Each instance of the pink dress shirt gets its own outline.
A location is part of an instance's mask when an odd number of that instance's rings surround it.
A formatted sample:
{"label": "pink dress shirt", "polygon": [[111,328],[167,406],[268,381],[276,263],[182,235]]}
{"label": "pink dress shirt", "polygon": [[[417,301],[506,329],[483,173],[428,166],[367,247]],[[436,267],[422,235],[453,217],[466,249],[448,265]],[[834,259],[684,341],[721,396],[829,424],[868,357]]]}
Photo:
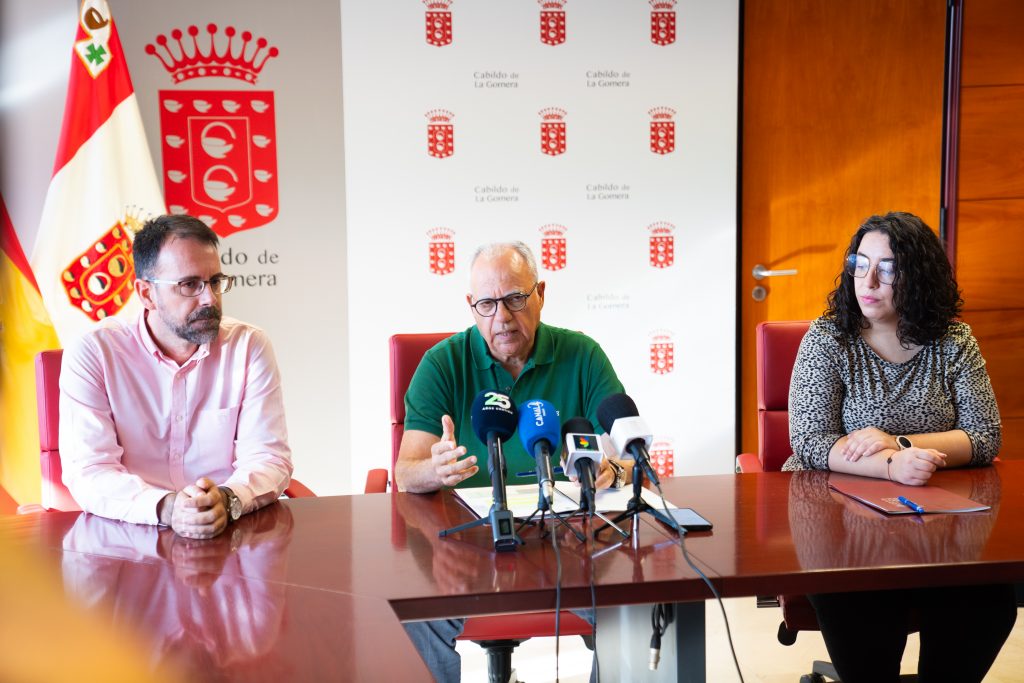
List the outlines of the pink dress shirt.
{"label": "pink dress shirt", "polygon": [[262,329],[224,317],[216,340],[200,347],[182,367],[158,349],[147,327],[144,311],[134,324],[110,318],[64,350],[60,380],[60,448],[64,483],[83,510],[105,517],[138,523],[158,524],[156,505],[167,493],[179,490],[205,476],[232,488],[246,513],[276,500],[288,485],[293,468],[287,435],[279,370],[268,338]]}

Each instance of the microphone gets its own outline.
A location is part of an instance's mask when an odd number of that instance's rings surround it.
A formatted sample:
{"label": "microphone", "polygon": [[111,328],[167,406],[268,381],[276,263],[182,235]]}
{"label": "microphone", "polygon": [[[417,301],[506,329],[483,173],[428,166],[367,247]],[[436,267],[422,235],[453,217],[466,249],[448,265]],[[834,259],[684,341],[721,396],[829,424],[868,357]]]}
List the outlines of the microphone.
{"label": "microphone", "polygon": [[538,506],[542,509],[552,509],[553,503],[554,481],[550,457],[557,453],[559,442],[559,419],[554,405],[542,399],[533,399],[519,405],[519,436],[525,450],[533,455],[536,462],[536,472],[540,488],[541,502]]}
{"label": "microphone", "polygon": [[595,497],[596,493],[595,472],[603,456],[598,436],[593,431],[593,426],[587,418],[578,417],[569,419],[562,427],[562,438],[565,448],[565,471],[575,472],[581,485],[581,508],[586,512],[592,514],[596,511]]}
{"label": "microphone", "polygon": [[513,527],[513,517],[507,506],[506,487],[506,466],[501,444],[510,438],[515,431],[517,420],[517,411],[509,396],[496,391],[480,391],[474,400],[471,411],[471,425],[476,436],[487,444],[488,456],[488,470],[491,478],[493,502],[489,513],[495,551],[510,551],[515,550],[517,542]]}
{"label": "microphone", "polygon": [[642,467],[647,476],[655,485],[660,486],[660,481],[650,462],[648,451],[653,439],[653,435],[646,423],[640,416],[634,401],[625,393],[608,395],[598,407],[598,418],[602,427],[609,435],[616,452],[620,458],[636,460]]}

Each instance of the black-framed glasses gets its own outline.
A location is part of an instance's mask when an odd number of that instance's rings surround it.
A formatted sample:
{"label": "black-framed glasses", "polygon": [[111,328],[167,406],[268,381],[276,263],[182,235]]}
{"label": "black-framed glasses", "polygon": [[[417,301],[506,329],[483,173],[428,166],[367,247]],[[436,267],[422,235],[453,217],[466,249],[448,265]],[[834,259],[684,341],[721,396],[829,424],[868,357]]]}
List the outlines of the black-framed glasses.
{"label": "black-framed glasses", "polygon": [[212,277],[208,281],[200,278],[189,278],[181,280],[165,280],[144,278],[148,283],[174,285],[178,294],[187,297],[198,297],[209,284],[213,293],[220,295],[230,291],[234,277],[229,275],[220,274]]}
{"label": "black-framed glasses", "polygon": [[503,303],[509,312],[517,312],[523,310],[526,306],[528,300],[538,286],[539,282],[534,285],[528,293],[516,292],[497,299],[493,298],[482,298],[469,305],[482,317],[491,317],[496,314],[499,302]]}
{"label": "black-framed glasses", "polygon": [[[854,277],[861,278],[866,277],[871,267],[871,262],[866,256],[859,254],[851,254],[847,256],[845,263],[845,271]],[[883,259],[878,261],[875,266],[876,276],[881,283],[886,284],[892,284],[895,279],[897,270],[894,259]]]}

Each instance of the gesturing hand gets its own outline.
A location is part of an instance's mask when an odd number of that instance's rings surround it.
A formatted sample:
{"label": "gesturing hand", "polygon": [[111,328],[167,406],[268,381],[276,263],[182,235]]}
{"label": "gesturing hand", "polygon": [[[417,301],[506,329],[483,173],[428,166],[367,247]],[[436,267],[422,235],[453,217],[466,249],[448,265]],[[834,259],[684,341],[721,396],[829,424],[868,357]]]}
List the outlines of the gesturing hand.
{"label": "gesturing hand", "polygon": [[443,486],[453,487],[477,473],[480,469],[476,465],[477,460],[476,456],[469,456],[459,460],[466,455],[466,448],[457,445],[454,436],[455,428],[452,418],[445,414],[442,419],[442,435],[440,440],[431,446],[431,459],[436,476]]}

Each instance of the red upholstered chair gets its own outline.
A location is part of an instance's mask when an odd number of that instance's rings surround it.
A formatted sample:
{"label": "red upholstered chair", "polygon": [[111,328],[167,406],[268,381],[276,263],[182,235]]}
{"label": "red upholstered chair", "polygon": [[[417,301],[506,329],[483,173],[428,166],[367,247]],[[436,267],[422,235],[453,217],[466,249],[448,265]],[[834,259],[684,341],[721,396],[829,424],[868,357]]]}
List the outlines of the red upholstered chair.
{"label": "red upholstered chair", "polygon": [[[549,612],[468,618],[461,639],[476,642],[487,650],[490,680],[507,681],[511,674],[511,655],[514,648],[531,637],[550,637],[555,635],[555,612]],[[390,403],[392,446],[391,474],[397,459],[404,429],[405,409],[404,397],[413,375],[426,351],[441,341],[449,337],[452,333],[429,333],[425,334],[400,334],[390,337]],[[593,638],[593,629],[591,625],[570,611],[561,611],[559,635],[579,635],[587,639]],[[368,472],[365,493],[386,492],[389,472],[380,468]]]}
{"label": "red upholstered chair", "polygon": [[[38,353],[35,363],[42,485],[41,506],[47,510],[70,511],[81,510],[60,478],[62,473],[59,449],[59,379],[61,368],[62,350],[49,350]],[[292,479],[284,494],[289,497],[310,497],[316,495],[297,480]]]}

